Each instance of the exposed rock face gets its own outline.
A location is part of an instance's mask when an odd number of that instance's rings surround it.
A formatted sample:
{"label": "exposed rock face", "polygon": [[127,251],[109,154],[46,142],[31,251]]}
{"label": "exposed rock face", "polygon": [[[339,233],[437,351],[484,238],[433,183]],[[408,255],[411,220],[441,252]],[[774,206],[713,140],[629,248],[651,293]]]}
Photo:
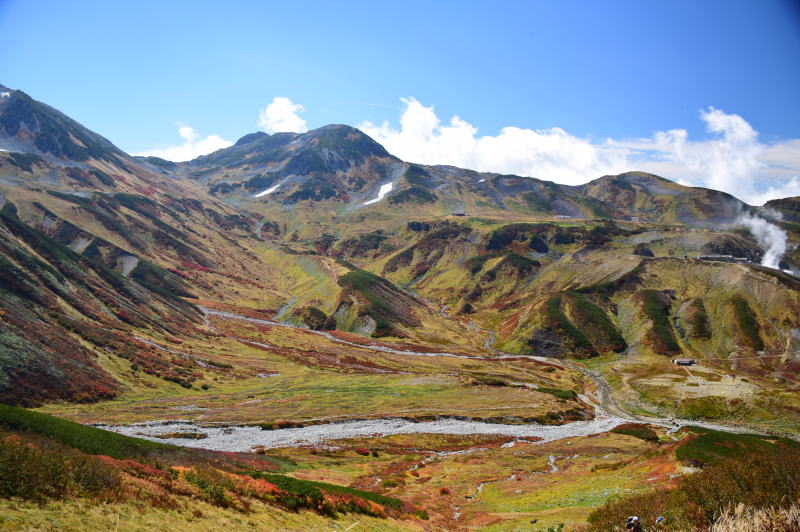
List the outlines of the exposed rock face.
{"label": "exposed rock face", "polygon": [[49,106],[33,99],[24,92],[17,90],[11,92],[9,97],[0,98],[0,147],[12,151],[23,151],[49,155],[56,158],[77,161],[86,161],[90,158],[115,162],[127,156],[109,141],[84,127],[70,118]]}
{"label": "exposed rock face", "polygon": [[779,199],[771,200],[766,203],[764,207],[780,213],[785,221],[800,222],[800,197],[791,197]]}
{"label": "exposed rock face", "polygon": [[754,263],[759,263],[764,254],[756,242],[750,238],[734,233],[726,233],[717,236],[700,250],[702,255],[728,255],[738,258],[745,258]]}
{"label": "exposed rock face", "polygon": [[308,306],[295,313],[295,317],[298,319],[307,327],[314,330],[332,330],[336,328],[336,319],[332,316],[328,316],[321,310],[313,306]]}
{"label": "exposed rock face", "polygon": [[635,256],[636,255],[647,257],[655,257],[652,251],[646,244],[640,243],[635,246],[632,252]]}
{"label": "exposed rock face", "polygon": [[181,165],[175,170],[180,174],[207,184],[210,192],[221,196],[270,197],[287,204],[302,202],[331,200],[348,201],[356,197],[367,197],[379,184],[399,179],[407,167],[369,137],[358,130],[345,125],[330,125],[303,134],[289,133],[278,133],[271,135],[256,133],[244,136],[234,145]]}
{"label": "exposed rock face", "polygon": [[538,329],[532,334],[527,343],[531,350],[541,356],[552,357],[557,357],[562,356],[562,338],[554,330],[548,329]]}

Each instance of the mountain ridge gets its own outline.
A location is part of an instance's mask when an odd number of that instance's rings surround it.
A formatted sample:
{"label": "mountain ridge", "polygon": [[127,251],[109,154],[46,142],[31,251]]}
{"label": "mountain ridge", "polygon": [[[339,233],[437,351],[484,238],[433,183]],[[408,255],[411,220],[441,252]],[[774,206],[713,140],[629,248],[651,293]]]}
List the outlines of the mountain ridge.
{"label": "mountain ridge", "polygon": [[[269,189],[268,184],[290,177],[312,179],[323,174],[345,172],[352,166],[362,166],[367,159],[379,159],[401,164],[406,168],[423,168],[440,180],[460,176],[470,175],[478,178],[466,181],[474,185],[489,179],[530,179],[552,190],[559,189],[561,202],[572,203],[564,198],[567,190],[600,200],[612,214],[625,211],[628,216],[664,214],[671,206],[659,206],[657,201],[642,201],[637,195],[661,196],[660,203],[667,203],[664,197],[693,194],[707,197],[692,200],[704,208],[711,208],[714,201],[721,201],[723,206],[711,221],[718,222],[734,217],[734,210],[749,207],[729,194],[701,187],[685,187],[665,178],[638,171],[630,171],[614,176],[601,176],[571,187],[527,176],[505,175],[492,172],[481,172],[444,165],[425,165],[402,161],[392,155],[382,146],[356,128],[339,124],[331,124],[303,133],[278,133],[271,135],[261,132],[246,134],[230,147],[181,163],[150,157],[131,157],[103,137],[92,132],[67,116],[20,91],[2,88],[11,95],[0,100],[0,148],[10,151],[32,153],[81,162],[92,158],[124,165],[124,158],[166,175],[183,177],[220,185],[216,190],[243,184],[245,191],[256,193],[256,185]],[[324,178],[312,190],[296,194],[291,201],[307,199],[320,200],[335,198],[341,200],[360,190],[361,181],[357,178],[343,185]],[[236,181],[216,175],[220,168],[260,165],[261,173],[251,171],[245,174],[249,180]],[[535,185],[524,191],[530,193],[533,203],[547,203],[547,198],[537,197]],[[584,210],[564,207],[558,214],[568,215]],[[380,181],[387,182],[398,176],[384,172]],[[502,190],[495,199],[502,202],[506,195]],[[697,206],[683,206],[685,215]],[[415,188],[410,195],[424,196]],[[421,186],[418,179],[407,187]],[[518,186],[510,188],[515,194],[521,190]],[[664,186],[654,186],[656,177]],[[630,210],[638,203],[642,208]],[[379,183],[369,183],[373,189]],[[60,127],[63,134],[56,134]]]}
{"label": "mountain ridge", "polygon": [[[794,344],[790,330],[799,325],[786,311],[796,296],[792,276],[757,266],[767,251],[750,231],[735,224],[741,214],[762,212],[722,192],[684,186],[642,171],[602,177],[574,187],[532,178],[400,161],[358,129],[335,124],[303,133],[248,133],[230,147],[183,163],[129,156],[120,150],[66,152],[60,148],[41,158],[34,133],[62,126],[61,139],[97,138],[77,124],[21,97],[33,110],[43,130],[17,118],[17,129],[3,129],[0,140],[9,143],[9,131],[32,133],[21,145],[31,152],[0,152],[0,194],[8,214],[2,221],[11,245],[0,252],[21,281],[0,286],[17,318],[32,311],[65,343],[96,341],[90,352],[103,353],[94,331],[105,327],[154,342],[197,342],[209,332],[192,300],[204,306],[291,320],[314,328],[461,349],[480,349],[482,328],[494,330],[496,347],[514,353],[579,358],[636,354],[659,366],[663,354],[694,356],[762,346],[769,355]],[[192,388],[207,370],[189,371],[180,357],[116,339],[109,349],[152,377]],[[784,213],[785,221],[775,221],[791,238],[782,263],[787,270],[800,264],[792,198],[770,202],[769,210]],[[134,388],[141,385],[140,373],[98,355],[110,378]],[[712,337],[694,337],[685,322],[705,313]],[[25,337],[43,364],[56,354],[34,336]],[[699,260],[700,255],[729,255],[749,262],[729,264]],[[108,385],[95,399],[125,391]],[[31,393],[26,401],[51,400],[53,395]],[[72,296],[70,286],[86,287],[86,297]],[[631,376],[629,394],[639,393],[637,376]],[[82,323],[69,329],[61,325],[77,315]],[[724,294],[741,298],[733,308]],[[777,333],[769,323],[785,323]]]}
{"label": "mountain ridge", "polygon": [[[777,437],[703,433],[707,426],[797,436],[800,422],[800,277],[800,199],[784,198],[754,208],[722,192],[684,186],[645,172],[626,172],[571,187],[533,178],[401,161],[354,127],[333,125],[302,133],[248,133],[228,148],[185,162],[130,156],[57,112],[19,95],[31,114],[0,111],[0,149],[0,180],[0,402],[38,408],[38,414],[0,408],[0,444],[16,453],[42,442],[35,434],[5,436],[9,418],[33,420],[66,436],[91,432],[40,412],[83,423],[110,425],[160,421],[126,428],[134,435],[202,447],[229,433],[243,446],[215,455],[202,451],[142,463],[95,457],[130,486],[132,521],[142,521],[142,493],[161,494],[152,501],[168,528],[180,513],[198,529],[274,518],[277,527],[304,529],[330,525],[334,500],[342,512],[365,511],[378,523],[416,530],[529,526],[531,514],[577,524],[615,493],[668,483],[713,455],[776,447]],[[527,425],[533,435],[559,434],[544,441],[493,434],[382,434],[377,426],[400,419],[419,432],[432,424],[485,430],[486,424]],[[281,441],[290,426],[324,434],[331,442],[273,449],[264,441]],[[341,439],[339,421],[367,426],[368,438]],[[293,476],[241,477],[258,464]],[[368,501],[390,501],[401,513],[388,514]],[[190,504],[196,511],[164,512],[164,504]],[[325,513],[311,521],[298,504]],[[34,507],[10,501],[9,512]],[[233,468],[231,450],[244,450]],[[277,514],[276,502],[294,511]],[[215,525],[199,520],[213,512]]]}

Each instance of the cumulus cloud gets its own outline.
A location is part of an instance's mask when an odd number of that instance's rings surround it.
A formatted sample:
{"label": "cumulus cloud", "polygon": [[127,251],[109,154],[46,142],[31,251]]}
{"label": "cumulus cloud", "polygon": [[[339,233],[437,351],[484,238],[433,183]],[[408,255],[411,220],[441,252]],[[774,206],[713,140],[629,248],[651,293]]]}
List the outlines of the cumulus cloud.
{"label": "cumulus cloud", "polygon": [[565,184],[580,184],[600,176],[632,170],[648,171],[693,186],[703,186],[725,191],[753,204],[761,204],[769,199],[800,194],[800,139],[768,144],[759,141],[757,132],[741,116],[710,107],[700,113],[699,118],[705,123],[709,138],[692,141],[684,128],[655,132],[651,137],[640,139],[607,139],[600,141],[577,137],[557,127],[546,129],[502,128],[498,135],[479,136],[478,128],[456,115],[444,124],[432,106],[427,107],[413,98],[403,98],[404,110],[397,128],[387,121],[379,125],[365,122],[358,127],[401,159],[428,164],[446,164],[484,171],[515,174],[550,180]]}
{"label": "cumulus cloud", "polygon": [[150,149],[143,152],[134,154],[142,156],[153,156],[168,160],[177,162],[190,160],[202,155],[208,154],[217,150],[231,146],[232,142],[226,140],[215,134],[201,139],[198,134],[193,128],[187,126],[183,126],[178,129],[179,136],[183,139],[183,143],[179,145]]}
{"label": "cumulus cloud", "polygon": [[302,133],[308,130],[306,121],[296,114],[305,110],[302,105],[293,103],[289,98],[283,97],[274,97],[271,103],[264,109],[260,112],[259,117],[258,126],[267,133],[288,132],[293,132]]}
{"label": "cumulus cloud", "polygon": [[444,125],[431,107],[426,107],[414,98],[404,98],[405,110],[400,120],[400,129],[396,128],[388,122],[378,125],[366,122],[357,127],[385,146],[390,152],[405,160],[428,164],[446,164],[483,171],[520,174],[570,184],[580,184],[594,177],[609,173],[618,173],[626,170],[625,157],[612,149],[606,149],[587,140],[576,137],[559,128],[539,130],[504,127],[497,136],[478,136],[476,127],[456,115]]}
{"label": "cumulus cloud", "polygon": [[676,171],[683,169],[683,179],[704,186],[733,193],[742,198],[752,199],[758,195],[757,188],[760,173],[766,166],[759,157],[764,148],[758,140],[757,132],[741,117],[735,114],[728,114],[712,107],[700,113],[700,118],[705,122],[707,131],[714,137],[708,140],[690,142],[686,130],[673,130],[666,132],[659,132],[654,135],[654,151],[662,151],[664,159],[679,166]]}

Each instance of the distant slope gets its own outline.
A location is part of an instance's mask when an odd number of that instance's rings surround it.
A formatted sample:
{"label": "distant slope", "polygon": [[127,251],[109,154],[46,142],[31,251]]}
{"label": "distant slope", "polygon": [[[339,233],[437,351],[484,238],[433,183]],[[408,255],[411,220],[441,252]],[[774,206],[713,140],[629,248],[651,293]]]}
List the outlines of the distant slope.
{"label": "distant slope", "polygon": [[[686,187],[652,174],[633,172],[599,178],[580,186],[566,186],[529,177],[478,172],[452,167],[404,163],[360,131],[346,126],[334,125],[303,133],[249,134],[230,147],[179,165],[169,170],[205,184],[211,193],[230,202],[261,212],[277,212],[275,202],[283,206],[321,202],[328,206],[325,212],[336,212],[351,217],[360,210],[377,211],[393,218],[398,208],[414,208],[437,214],[496,214],[504,212],[550,217],[635,219],[663,223],[713,224],[730,223],[750,207],[728,194],[703,188]],[[379,188],[386,186],[385,197],[379,196]]]}
{"label": "distant slope", "polygon": [[734,220],[747,209],[747,205],[729,194],[709,189],[683,186],[658,176],[641,172],[629,172],[614,176],[604,176],[577,187],[581,192],[625,213],[629,217],[636,217],[655,222],[695,224],[699,223],[716,224],[730,222]]}

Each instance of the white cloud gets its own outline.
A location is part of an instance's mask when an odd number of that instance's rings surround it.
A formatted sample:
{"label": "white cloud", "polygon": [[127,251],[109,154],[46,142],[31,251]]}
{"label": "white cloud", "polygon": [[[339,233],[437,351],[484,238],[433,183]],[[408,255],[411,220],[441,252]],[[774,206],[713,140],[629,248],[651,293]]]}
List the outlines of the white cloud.
{"label": "white cloud", "polygon": [[288,132],[295,132],[299,133],[306,132],[308,128],[305,120],[300,117],[297,113],[305,110],[302,105],[293,103],[289,98],[281,97],[274,97],[271,103],[264,109],[260,112],[259,117],[258,126],[267,133]]}
{"label": "white cloud", "polygon": [[725,191],[753,204],[761,204],[768,199],[800,194],[800,139],[764,144],[759,141],[757,132],[741,117],[711,107],[699,114],[711,138],[692,141],[684,128],[659,131],[645,139],[608,139],[599,142],[574,136],[558,127],[537,130],[505,126],[497,136],[478,136],[476,127],[455,115],[444,125],[432,107],[426,107],[413,98],[402,98],[405,107],[398,129],[386,121],[379,126],[365,121],[358,127],[401,159],[428,164],[446,164],[483,171],[523,175],[569,184],[580,184],[600,176],[632,170],[643,170],[666,177],[687,185],[707,187]]}
{"label": "white cloud", "polygon": [[169,146],[147,150],[143,152],[134,154],[142,156],[153,156],[168,160],[177,162],[190,160],[202,155],[208,154],[220,149],[231,146],[233,143],[222,138],[216,134],[200,139],[198,133],[192,128],[187,126],[183,126],[178,129],[179,134],[183,140],[182,144],[174,146]]}
{"label": "white cloud", "polygon": [[757,182],[760,171],[767,166],[759,160],[759,156],[763,149],[757,138],[757,132],[739,115],[725,113],[712,107],[700,113],[700,117],[706,124],[707,131],[717,137],[709,140],[689,142],[686,130],[674,130],[656,133],[653,139],[656,145],[654,151],[664,153],[663,158],[679,166],[674,171],[683,171],[683,178],[692,183],[732,193],[744,199],[751,199],[757,196]]}
{"label": "white cloud", "polygon": [[587,140],[576,137],[559,128],[536,130],[505,126],[497,136],[477,136],[477,128],[455,115],[448,124],[442,124],[432,107],[426,107],[413,98],[404,98],[405,110],[401,118],[399,130],[387,122],[379,126],[366,122],[359,125],[360,129],[383,145],[392,153],[405,160],[428,164],[447,164],[476,170],[525,175],[570,184],[578,184],[607,173],[618,173],[626,170],[625,158],[611,149],[605,149]]}

